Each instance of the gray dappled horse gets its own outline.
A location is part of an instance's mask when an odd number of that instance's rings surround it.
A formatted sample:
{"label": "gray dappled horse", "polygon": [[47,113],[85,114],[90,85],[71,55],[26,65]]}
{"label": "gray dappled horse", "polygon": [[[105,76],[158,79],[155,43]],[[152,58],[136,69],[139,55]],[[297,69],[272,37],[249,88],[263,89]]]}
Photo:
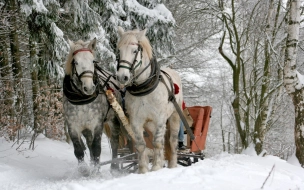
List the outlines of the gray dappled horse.
{"label": "gray dappled horse", "polygon": [[[108,124],[112,131],[111,144],[113,158],[117,157],[119,123],[114,114],[113,110],[111,109],[104,92],[109,87],[110,83],[107,79],[110,75],[110,74],[101,70],[97,71],[94,65],[94,50],[96,46],[96,38],[91,41],[85,42],[81,40],[74,42],[69,40],[70,50],[65,67],[65,76],[63,86],[64,95],[63,100],[64,118],[65,124],[68,128],[69,134],[74,147],[74,152],[79,164],[79,171],[88,176],[90,173],[89,167],[84,162],[84,154],[85,146],[81,138],[82,134],[85,137],[87,146],[89,148],[91,163],[97,169],[101,153],[101,139],[104,121]],[[111,168],[117,168],[113,163]],[[116,95],[118,96],[120,92],[116,91]]]}
{"label": "gray dappled horse", "polygon": [[[170,98],[174,98],[180,108],[183,100],[181,80],[177,72],[169,68],[164,68],[160,69],[155,59],[152,54],[152,48],[145,34],[146,30],[141,31],[135,30],[126,32],[119,26],[118,31],[119,35],[118,48],[120,52],[120,59],[117,74],[117,79],[121,84],[126,85],[125,106],[128,114],[131,127],[135,135],[135,146],[139,155],[139,173],[146,173],[148,170],[148,150],[143,135],[144,129],[148,129],[153,135],[153,147],[154,145],[152,168],[153,171],[163,168],[164,160],[164,137],[166,130],[166,124],[168,120],[170,135],[169,139],[170,145],[170,158],[168,161],[168,167],[172,168],[177,166],[177,138],[180,126],[180,118]],[[176,92],[174,96],[173,91]]]}

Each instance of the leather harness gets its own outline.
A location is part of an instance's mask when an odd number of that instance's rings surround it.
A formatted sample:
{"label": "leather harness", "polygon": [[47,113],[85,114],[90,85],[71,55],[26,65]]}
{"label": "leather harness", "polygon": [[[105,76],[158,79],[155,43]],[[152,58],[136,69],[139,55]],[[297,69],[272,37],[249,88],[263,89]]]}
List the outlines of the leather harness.
{"label": "leather harness", "polygon": [[[98,63],[94,61],[94,72],[90,71],[91,70],[84,71],[80,74],[77,73],[75,60],[72,61],[72,67],[73,65],[72,72],[73,70],[72,76],[75,75],[80,82],[81,77],[85,77],[83,76],[88,73],[92,74],[92,76],[84,76],[87,77],[92,77],[94,85],[96,86],[95,91],[92,95],[87,95],[82,93],[82,92],[75,84],[72,79],[70,75],[65,75],[63,83],[63,92],[66,97],[71,104],[76,105],[81,105],[88,104],[92,102],[97,98],[100,93],[104,93],[105,91],[105,87],[110,88],[109,85],[109,80],[113,76],[109,74],[107,78],[107,73],[96,64]],[[84,51],[88,51],[92,53],[92,50],[91,50],[87,48],[83,48],[73,52],[73,56],[80,52]],[[103,76],[98,75],[96,71],[97,69]],[[100,81],[102,81],[104,85],[101,85]],[[118,89],[118,88],[114,83],[113,85]]]}

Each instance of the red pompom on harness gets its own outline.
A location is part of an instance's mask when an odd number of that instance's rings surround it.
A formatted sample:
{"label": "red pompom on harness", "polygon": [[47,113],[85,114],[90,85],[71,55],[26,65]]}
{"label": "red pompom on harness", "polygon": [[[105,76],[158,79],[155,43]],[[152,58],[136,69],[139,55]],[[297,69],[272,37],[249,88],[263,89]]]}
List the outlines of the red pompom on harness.
{"label": "red pompom on harness", "polygon": [[116,93],[113,91],[115,90],[110,87],[107,87],[107,90],[111,90],[113,94],[114,93]]}
{"label": "red pompom on harness", "polygon": [[179,92],[179,86],[178,85],[174,83],[174,94],[178,94]]}

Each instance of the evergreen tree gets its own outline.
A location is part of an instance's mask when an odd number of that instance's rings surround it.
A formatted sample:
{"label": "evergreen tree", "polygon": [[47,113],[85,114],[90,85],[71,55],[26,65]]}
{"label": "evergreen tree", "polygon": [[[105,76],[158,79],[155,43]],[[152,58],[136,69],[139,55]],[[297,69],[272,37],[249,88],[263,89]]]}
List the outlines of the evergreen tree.
{"label": "evergreen tree", "polygon": [[175,21],[170,11],[158,0],[149,1],[145,0],[139,0],[138,2],[134,0],[125,1],[125,9],[127,13],[127,19],[130,23],[131,29],[135,28],[142,29],[147,28],[147,35],[154,49],[154,53],[159,57],[166,57],[174,52],[174,46],[173,41]]}
{"label": "evergreen tree", "polygon": [[[4,51],[1,55],[1,76],[6,77],[12,76],[14,80],[23,77],[31,77],[32,81],[24,91],[29,93],[18,95],[18,99],[22,99],[26,96],[32,97],[31,106],[34,122],[33,129],[38,132],[42,132],[40,127],[45,127],[45,124],[39,123],[38,118],[46,117],[47,110],[41,111],[41,105],[37,100],[47,100],[39,96],[46,96],[47,92],[52,91],[50,84],[60,84],[64,73],[63,68],[68,50],[68,46],[67,39],[76,40],[80,39],[87,40],[97,37],[98,41],[96,54],[98,59],[105,63],[101,65],[106,67],[115,61],[117,52],[116,47],[118,33],[116,27],[121,26],[127,29],[148,29],[148,35],[158,57],[165,56],[173,52],[173,45],[172,41],[174,22],[172,15],[160,1],[152,1],[118,0],[114,1],[108,0],[75,0],[71,1],[57,0],[43,0],[39,1],[33,0],[0,0],[1,11],[10,12],[8,22],[8,24],[13,30],[6,29],[5,33],[2,33],[0,41],[5,42],[0,47]],[[12,66],[11,71],[6,74],[2,74],[2,67]],[[28,73],[30,69],[30,74],[23,75],[22,68],[24,67]],[[7,101],[7,105],[15,105],[13,102]],[[10,96],[15,97],[12,93]],[[3,93],[0,97],[4,97]]]}

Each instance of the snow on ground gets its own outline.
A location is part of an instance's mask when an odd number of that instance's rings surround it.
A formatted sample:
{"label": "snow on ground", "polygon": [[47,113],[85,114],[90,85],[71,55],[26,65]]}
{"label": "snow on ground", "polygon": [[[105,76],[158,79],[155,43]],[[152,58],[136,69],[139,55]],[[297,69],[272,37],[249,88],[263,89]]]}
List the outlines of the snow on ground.
{"label": "snow on ground", "polygon": [[[28,142],[26,142],[16,150],[19,145],[7,142],[2,138],[0,138],[0,190],[97,190],[101,189],[116,190],[120,189],[129,190],[183,190],[187,189],[216,190],[255,190],[260,189],[265,181],[264,189],[269,190],[289,190],[304,189],[304,169],[298,166],[292,165],[283,160],[273,156],[260,157],[242,154],[240,155],[233,155],[225,153],[203,160],[189,167],[185,167],[179,166],[173,169],[169,169],[165,168],[158,171],[145,174],[125,174],[115,175],[111,173],[108,165],[101,168],[101,173],[90,177],[83,177],[78,174],[76,166],[77,162],[73,152],[73,147],[67,143],[52,140],[39,136],[35,143],[37,148],[33,151],[28,149]],[[108,139],[104,137],[102,141],[102,161],[109,160],[111,155],[108,143]],[[268,175],[269,179],[265,182]],[[85,160],[88,161],[88,155]]]}

